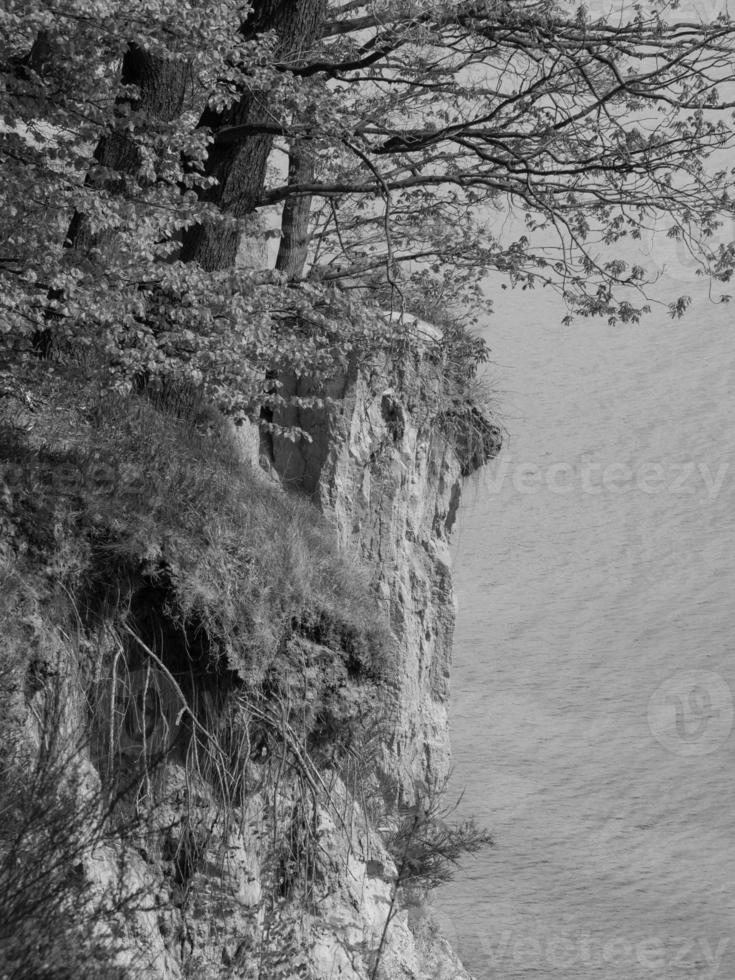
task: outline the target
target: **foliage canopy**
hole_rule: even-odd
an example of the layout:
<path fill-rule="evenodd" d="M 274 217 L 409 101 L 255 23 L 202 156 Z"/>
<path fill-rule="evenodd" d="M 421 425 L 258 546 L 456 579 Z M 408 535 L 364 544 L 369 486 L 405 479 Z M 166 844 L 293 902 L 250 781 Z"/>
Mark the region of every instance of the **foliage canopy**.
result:
<path fill-rule="evenodd" d="M 247 416 L 278 400 L 276 377 L 286 369 L 320 378 L 361 350 L 386 343 L 394 329 L 376 310 L 479 303 L 478 281 L 489 271 L 504 273 L 515 286 L 551 285 L 563 294 L 570 312 L 635 322 L 647 308 L 645 270 L 621 259 L 619 244 L 661 219 L 715 280 L 730 281 L 735 245 L 717 243 L 723 220 L 732 213 L 732 175 L 725 158 L 733 142 L 730 74 L 735 28 L 727 16 L 688 18 L 665 0 L 635 3 L 606 18 L 556 0 L 252 0 L 67 0 L 6 0 L 0 11 L 0 158 L 4 175 L 0 195 L 5 234 L 0 253 L 0 371 L 8 378 L 23 360 L 49 351 L 99 369 L 121 389 L 140 377 L 166 376 L 202 384 L 223 409 Z M 259 212 L 282 208 L 276 269 L 240 267 L 237 251 L 264 237 Z M 505 236 L 496 230 L 510 206 L 519 232 Z M 684 296 L 670 303 L 675 316 L 687 307 Z"/>

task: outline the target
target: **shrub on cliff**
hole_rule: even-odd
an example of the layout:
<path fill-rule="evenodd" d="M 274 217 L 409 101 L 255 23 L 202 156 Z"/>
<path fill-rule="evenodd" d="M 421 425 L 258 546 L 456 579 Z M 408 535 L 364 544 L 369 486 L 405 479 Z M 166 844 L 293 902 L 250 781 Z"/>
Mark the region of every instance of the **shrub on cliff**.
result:
<path fill-rule="evenodd" d="M 2 590 L 0 617 L 5 641 L 0 652 L 0 980 L 119 980 L 132 975 L 114 963 L 114 921 L 140 904 L 140 896 L 94 892 L 86 872 L 86 859 L 101 841 L 119 838 L 117 824 L 108 821 L 110 801 L 105 799 L 86 759 L 86 746 L 75 741 L 81 734 L 70 727 L 71 677 L 63 676 L 77 660 L 73 645 L 43 613 L 29 586 L 0 567 Z"/>
<path fill-rule="evenodd" d="M 493 845 L 493 838 L 487 830 L 478 826 L 473 819 L 458 821 L 450 820 L 460 801 L 452 805 L 446 803 L 446 784 L 429 790 L 424 784 L 415 786 L 416 800 L 414 804 L 399 811 L 392 827 L 387 833 L 386 842 L 396 864 L 396 875 L 379 944 L 372 957 L 371 980 L 375 980 L 379 975 L 383 951 L 391 923 L 400 907 L 399 898 L 407 905 L 412 899 L 421 903 L 428 891 L 452 880 L 463 858 Z"/>

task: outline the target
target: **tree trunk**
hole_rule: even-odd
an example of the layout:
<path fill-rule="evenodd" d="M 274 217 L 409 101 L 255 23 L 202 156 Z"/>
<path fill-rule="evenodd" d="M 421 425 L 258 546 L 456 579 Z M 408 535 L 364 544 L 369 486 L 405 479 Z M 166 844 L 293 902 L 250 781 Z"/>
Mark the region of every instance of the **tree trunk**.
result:
<path fill-rule="evenodd" d="M 144 51 L 135 45 L 130 45 L 123 57 L 121 82 L 126 85 L 137 85 L 141 96 L 130 105 L 134 109 L 147 111 L 165 123 L 175 119 L 182 111 L 191 76 L 190 68 L 186 63 L 170 61 Z M 125 130 L 113 130 L 101 138 L 93 155 L 100 165 L 125 175 L 135 174 L 141 163 L 138 146 L 131 132 Z M 71 220 L 63 246 L 87 256 L 113 235 L 101 235 L 93 230 L 88 216 L 76 210 Z M 53 44 L 46 32 L 41 32 L 25 61 L 38 72 L 53 53 Z M 48 327 L 35 332 L 32 339 L 33 349 L 42 357 L 50 357 L 53 346 L 53 331 Z M 88 175 L 86 183 L 101 189 L 113 191 L 122 184 L 123 177 L 96 180 Z M 61 300 L 64 294 L 55 288 L 48 293 L 50 300 Z M 58 318 L 54 312 L 46 312 L 45 319 L 50 323 Z"/>
<path fill-rule="evenodd" d="M 286 198 L 282 215 L 281 238 L 275 268 L 282 272 L 291 280 L 301 278 L 307 257 L 309 242 L 309 222 L 312 198 L 311 194 Z M 288 184 L 312 183 L 314 179 L 314 155 L 312 142 L 306 140 L 293 140 L 290 146 Z"/>
<path fill-rule="evenodd" d="M 273 136 L 268 134 L 245 135 L 235 143 L 215 141 L 208 154 L 205 170 L 206 174 L 217 178 L 218 184 L 202 194 L 203 199 L 213 202 L 225 213 L 239 219 L 255 210 L 260 202 L 264 187 L 268 157 L 272 148 Z M 251 14 L 243 26 L 243 34 L 248 38 L 272 29 L 277 35 L 275 57 L 288 65 L 297 65 L 318 38 L 326 15 L 326 0 L 256 0 Z M 239 241 L 239 233 L 236 227 L 225 231 L 219 226 L 199 225 L 189 230 L 183 239 L 182 260 L 196 261 L 209 271 L 224 269 L 235 265 Z M 237 103 L 222 112 L 206 109 L 199 124 L 215 131 L 220 128 L 246 124 L 273 123 L 268 92 L 246 93 Z"/>
<path fill-rule="evenodd" d="M 140 98 L 131 103 L 131 109 L 144 111 L 163 122 L 170 122 L 181 113 L 191 79 L 191 70 L 188 64 L 163 58 L 145 51 L 135 45 L 130 45 L 123 59 L 121 80 L 124 85 L 136 85 L 140 91 Z M 131 175 L 137 171 L 141 161 L 138 147 L 132 134 L 125 129 L 111 131 L 100 140 L 95 150 L 94 156 L 98 163 L 123 175 Z M 97 236 L 92 233 L 88 219 L 77 211 L 72 219 L 65 244 L 82 252 L 88 252 L 98 243 Z M 96 185 L 102 188 L 113 191 L 122 184 L 122 178 L 111 178 Z"/>

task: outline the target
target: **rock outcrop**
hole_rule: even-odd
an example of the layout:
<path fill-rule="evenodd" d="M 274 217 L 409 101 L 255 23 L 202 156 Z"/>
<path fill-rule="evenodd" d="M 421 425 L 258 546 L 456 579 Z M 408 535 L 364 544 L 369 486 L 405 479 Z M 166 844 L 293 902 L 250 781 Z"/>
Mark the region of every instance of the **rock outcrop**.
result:
<path fill-rule="evenodd" d="M 67 793 L 87 806 L 86 826 L 69 832 L 79 886 L 78 923 L 94 922 L 95 944 L 108 955 L 104 971 L 76 975 L 176 980 L 311 978 L 342 980 L 465 980 L 466 972 L 419 906 L 401 909 L 394 890 L 401 856 L 390 852 L 385 825 L 440 788 L 449 770 L 447 719 L 451 649 L 455 613 L 448 545 L 465 475 L 498 452 L 499 432 L 485 420 L 466 423 L 467 406 L 446 395 L 444 366 L 435 344 L 416 341 L 401 356 L 353 369 L 334 382 L 323 407 L 283 411 L 278 424 L 301 427 L 309 441 L 272 437 L 262 451 L 262 480 L 298 490 L 317 504 L 355 564 L 366 566 L 393 634 L 393 672 L 375 740 L 379 757 L 366 762 L 369 746 L 346 747 L 340 765 L 330 763 L 330 725 L 352 724 L 369 692 L 370 660 L 354 637 L 353 621 L 322 612 L 316 623 L 298 616 L 276 646 L 255 695 L 243 696 L 255 668 L 221 642 L 215 657 L 215 634 L 231 635 L 234 650 L 245 624 L 223 625 L 206 611 L 216 604 L 216 581 L 206 580 L 209 538 L 200 547 L 206 588 L 193 576 L 186 586 L 189 606 L 174 591 L 184 589 L 176 548 L 165 536 L 140 543 L 119 590 L 126 593 L 124 617 L 118 609 L 92 627 L 79 613 L 79 641 L 70 645 L 60 630 L 59 654 L 45 631 L 46 651 L 27 656 L 36 674 L 61 675 L 55 729 L 80 733 L 94 709 L 87 675 L 107 673 L 105 725 L 124 733 L 96 754 L 86 745 L 76 751 Z M 94 805 L 101 814 L 105 765 L 114 764 L 118 775 L 168 740 L 182 746 L 149 770 L 119 799 L 133 829 L 125 838 L 92 830 Z M 52 536 L 77 575 L 89 595 L 94 547 L 83 550 L 56 519 Z M 21 728 L 33 729 L 47 686 L 40 680 L 34 690 L 13 689 L 12 702 Z M 243 428 L 238 439 L 244 456 L 255 462 L 254 429 Z M 291 385 L 296 394 L 311 394 L 304 382 Z M 37 624 L 40 614 L 34 606 L 25 618 Z M 18 966 L 0 977 L 25 977 Z M 103 518 L 92 514 L 93 535 Z M 17 546 L 29 562 L 30 545 Z M 267 637 L 268 623 L 254 623 Z M 25 633 L 28 650 L 37 641 Z"/>
<path fill-rule="evenodd" d="M 276 440 L 273 456 L 275 468 L 283 482 L 309 494 L 336 526 L 343 548 L 357 551 L 373 572 L 373 583 L 383 601 L 399 643 L 397 687 L 398 697 L 392 722 L 390 767 L 404 799 L 412 800 L 414 783 L 437 787 L 447 779 L 450 763 L 447 715 L 452 644 L 455 620 L 449 539 L 457 513 L 463 480 L 497 453 L 500 447 L 500 430 L 489 424 L 475 436 L 472 460 L 448 420 L 441 389 L 443 366 L 428 357 L 432 334 L 426 342 L 417 335 L 411 356 L 406 355 L 401 363 L 354 371 L 334 383 L 329 393 L 336 402 L 331 411 L 291 410 L 280 421 L 301 427 L 312 441 Z M 308 384 L 293 388 L 298 395 L 311 394 Z"/>

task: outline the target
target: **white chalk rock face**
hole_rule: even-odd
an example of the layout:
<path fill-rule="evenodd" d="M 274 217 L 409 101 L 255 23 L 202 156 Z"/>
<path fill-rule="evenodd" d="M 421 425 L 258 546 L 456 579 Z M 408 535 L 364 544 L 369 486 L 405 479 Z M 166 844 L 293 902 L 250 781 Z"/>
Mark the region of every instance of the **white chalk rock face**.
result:
<path fill-rule="evenodd" d="M 350 377 L 335 380 L 328 394 L 338 400 L 339 408 L 328 411 L 288 410 L 278 419 L 282 424 L 299 426 L 311 435 L 311 443 L 274 439 L 274 465 L 285 485 L 303 488 L 333 521 L 343 544 L 351 553 L 355 548 L 373 571 L 373 582 L 384 601 L 398 645 L 399 697 L 392 723 L 394 750 L 392 765 L 403 796 L 410 801 L 417 781 L 437 786 L 448 775 L 450 763 L 447 717 L 452 640 L 456 620 L 448 541 L 461 495 L 462 467 L 451 442 L 438 423 L 425 392 L 433 383 L 430 366 L 415 362 L 401 367 L 402 384 L 384 385 L 394 371 L 388 364 L 373 373 L 354 370 Z M 285 383 L 284 393 L 310 395 L 308 384 Z M 375 385 L 373 378 L 380 377 L 384 383 Z"/>

